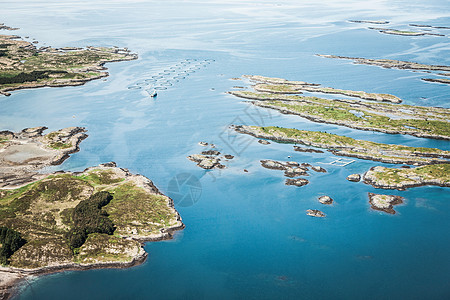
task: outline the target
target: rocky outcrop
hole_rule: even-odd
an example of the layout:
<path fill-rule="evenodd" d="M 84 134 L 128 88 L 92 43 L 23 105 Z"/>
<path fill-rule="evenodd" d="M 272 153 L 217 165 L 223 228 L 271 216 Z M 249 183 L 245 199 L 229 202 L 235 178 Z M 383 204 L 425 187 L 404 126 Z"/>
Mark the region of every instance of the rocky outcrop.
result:
<path fill-rule="evenodd" d="M 86 130 L 81 127 L 71 127 L 51 132 L 45 135 L 42 134 L 48 127 L 36 127 L 34 128 L 26 128 L 20 132 L 14 133 L 10 131 L 4 131 L 0 132 L 0 188 L 8 187 L 9 188 L 20 186 L 43 177 L 45 174 L 38 173 L 39 170 L 47 166 L 60 164 L 73 153 L 79 151 L 79 145 L 83 139 L 87 138 Z"/>
<path fill-rule="evenodd" d="M 429 82 L 440 83 L 446 84 L 450 84 L 450 79 L 442 78 L 422 78 L 421 80 Z"/>
<path fill-rule="evenodd" d="M 394 205 L 402 204 L 404 199 L 404 198 L 400 196 L 390 195 L 383 195 L 371 193 L 368 193 L 369 199 L 369 203 L 371 204 L 371 208 L 375 210 L 383 211 L 390 214 L 394 214 L 396 213 L 394 209 L 393 208 Z"/>
<path fill-rule="evenodd" d="M 198 167 L 208 170 L 215 168 L 221 169 L 225 168 L 225 165 L 221 164 L 222 159 L 230 160 L 235 157 L 232 155 L 226 154 L 222 156 L 221 155 L 220 151 L 216 150 L 214 144 L 209 144 L 205 142 L 200 142 L 199 145 L 202 146 L 209 146 L 210 149 L 202 151 L 201 154 L 197 154 L 189 155 L 187 158 L 192 161 L 197 163 Z"/>
<path fill-rule="evenodd" d="M 299 187 L 307 185 L 310 182 L 306 179 L 302 178 L 297 178 L 293 179 L 286 179 L 285 181 L 285 185 L 293 185 Z"/>
<path fill-rule="evenodd" d="M 314 217 L 318 217 L 322 218 L 326 216 L 322 211 L 314 209 L 308 209 L 306 212 L 307 215 L 310 216 Z"/>
<path fill-rule="evenodd" d="M 350 181 L 355 182 L 359 182 L 361 179 L 361 175 L 359 174 L 352 174 L 348 176 L 347 175 L 347 180 Z"/>
<path fill-rule="evenodd" d="M 404 190 L 408 188 L 430 185 L 434 185 L 444 187 L 450 187 L 450 163 L 446 164 L 430 165 L 413 168 L 392 168 L 377 166 L 370 168 L 363 176 L 364 183 L 372 185 L 376 188 L 385 189 L 391 189 Z"/>
<path fill-rule="evenodd" d="M 329 205 L 333 203 L 333 199 L 331 197 L 324 195 L 325 196 L 320 196 L 318 199 L 320 203 L 324 204 Z"/>
<path fill-rule="evenodd" d="M 326 169 L 322 168 L 324 167 L 317 166 L 313 166 L 310 168 L 316 172 L 325 173 L 327 172 Z"/>
<path fill-rule="evenodd" d="M 258 140 L 258 143 L 265 145 L 271 144 L 270 143 L 270 142 L 266 140 L 260 140 L 262 139 Z"/>
<path fill-rule="evenodd" d="M 315 149 L 302 147 L 296 146 L 294 146 L 294 151 L 300 152 L 313 153 L 324 153 L 324 151 Z"/>

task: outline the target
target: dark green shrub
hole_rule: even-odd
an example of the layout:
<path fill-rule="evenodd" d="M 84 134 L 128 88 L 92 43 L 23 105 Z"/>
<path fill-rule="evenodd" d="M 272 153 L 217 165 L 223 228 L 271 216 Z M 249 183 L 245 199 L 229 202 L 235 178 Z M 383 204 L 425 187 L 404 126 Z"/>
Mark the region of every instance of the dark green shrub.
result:
<path fill-rule="evenodd" d="M 104 233 L 110 235 L 112 235 L 115 229 L 113 222 L 108 218 L 108 214 L 101 209 L 112 200 L 112 196 L 109 192 L 103 191 L 92 195 L 89 199 L 81 201 L 75 208 L 73 212 L 72 218 L 74 226 L 68 234 L 69 245 L 73 248 L 77 248 L 83 245 L 89 233 Z"/>

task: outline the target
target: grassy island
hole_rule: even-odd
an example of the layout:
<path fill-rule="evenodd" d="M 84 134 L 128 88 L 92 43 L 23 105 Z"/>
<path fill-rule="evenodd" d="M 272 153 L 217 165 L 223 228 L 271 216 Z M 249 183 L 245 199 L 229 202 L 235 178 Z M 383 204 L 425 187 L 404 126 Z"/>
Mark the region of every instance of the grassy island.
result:
<path fill-rule="evenodd" d="M 106 62 L 123 61 L 136 59 L 137 55 L 131 53 L 126 49 L 99 47 L 75 48 L 66 47 L 59 49 L 48 47 L 42 47 L 38 49 L 31 43 L 20 39 L 18 36 L 4 35 L 0 35 L 0 94 L 9 95 L 8 91 L 26 88 L 34 88 L 46 86 L 68 86 L 81 85 L 88 81 L 108 76 L 108 74 L 103 66 Z"/>
<path fill-rule="evenodd" d="M 127 266 L 145 258 L 146 254 L 141 246 L 140 241 L 168 238 L 173 230 L 180 230 L 184 226 L 170 199 L 160 193 L 150 180 L 140 175 L 134 175 L 111 164 L 106 164 L 88 169 L 81 173 L 68 173 L 51 175 L 38 181 L 17 189 L 0 190 L 0 229 L 9 230 L 11 236 L 19 237 L 20 247 L 8 248 L 11 255 L 3 260 L 3 264 L 13 268 L 34 271 L 47 267 L 76 269 L 93 265 L 104 266 Z M 6 244 L 3 243 L 2 252 Z"/>
<path fill-rule="evenodd" d="M 388 189 L 396 189 L 403 190 L 407 188 L 428 185 L 435 185 L 445 187 L 450 187 L 450 163 L 442 164 L 422 166 L 408 169 L 409 168 L 390 168 L 378 166 L 372 168 L 364 174 L 363 178 L 364 182 L 377 188 Z"/>
<path fill-rule="evenodd" d="M 295 143 L 327 149 L 335 155 L 353 157 L 389 163 L 425 165 L 430 164 L 443 164 L 447 163 L 450 156 L 450 151 L 445 151 L 435 148 L 413 147 L 391 144 L 385 144 L 355 139 L 347 137 L 328 133 L 276 127 L 240 126 L 232 126 L 237 132 L 254 136 L 260 138 L 284 142 Z"/>
<path fill-rule="evenodd" d="M 254 100 L 253 104 L 259 106 L 278 110 L 283 113 L 299 115 L 312 121 L 339 125 L 362 130 L 376 131 L 393 134 L 407 134 L 422 137 L 440 139 L 450 139 L 450 110 L 443 108 L 414 106 L 408 105 L 396 105 L 388 103 L 371 103 L 363 101 L 347 99 L 328 99 L 311 96 L 290 95 L 283 93 L 275 93 L 244 91 L 234 91 L 229 93 L 242 98 Z M 282 89 L 288 89 L 293 87 L 290 85 Z M 270 89 L 277 88 L 276 86 Z"/>
<path fill-rule="evenodd" d="M 444 65 L 430 65 L 413 62 L 395 60 L 387 59 L 371 59 L 354 57 L 350 57 L 334 55 L 329 55 L 317 54 L 317 56 L 328 58 L 341 59 L 352 60 L 356 64 L 362 64 L 379 66 L 385 68 L 409 69 L 416 70 L 444 71 L 450 71 L 450 66 Z"/>

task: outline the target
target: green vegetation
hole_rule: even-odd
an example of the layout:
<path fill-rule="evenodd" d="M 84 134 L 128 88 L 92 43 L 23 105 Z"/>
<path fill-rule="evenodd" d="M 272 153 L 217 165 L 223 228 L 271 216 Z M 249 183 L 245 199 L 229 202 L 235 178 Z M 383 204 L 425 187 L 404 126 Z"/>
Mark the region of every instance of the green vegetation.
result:
<path fill-rule="evenodd" d="M 81 201 L 75 208 L 73 212 L 72 219 L 74 226 L 68 234 L 69 242 L 72 249 L 81 247 L 90 233 L 104 233 L 110 235 L 112 235 L 115 229 L 113 223 L 108 217 L 108 215 L 102 208 L 110 202 L 113 196 L 109 192 L 101 191 L 90 196 L 89 199 Z"/>
<path fill-rule="evenodd" d="M 110 61 L 131 60 L 137 57 L 128 53 L 118 53 L 117 49 L 109 48 L 92 48 L 74 51 L 59 51 L 49 48 L 44 51 L 37 50 L 33 44 L 21 40 L 11 39 L 10 36 L 0 36 L 0 92 L 36 85 L 40 86 L 48 84 L 53 86 L 74 85 L 78 85 L 85 81 L 97 78 L 107 74 L 98 68 L 104 63 Z"/>
<path fill-rule="evenodd" d="M 408 134 L 432 138 L 439 138 L 450 139 L 450 110 L 442 108 L 413 106 L 407 105 L 398 105 L 387 103 L 370 103 L 357 100 L 344 99 L 342 100 L 335 99 L 331 100 L 322 98 L 272 93 L 258 93 L 246 91 L 235 91 L 230 93 L 239 97 L 257 100 L 253 104 L 264 107 L 271 108 L 298 115 L 309 119 L 313 121 L 336 124 L 353 128 L 391 133 L 397 133 Z"/>
<path fill-rule="evenodd" d="M 102 170 L 94 169 L 88 175 L 84 175 L 80 177 L 90 182 L 95 185 L 110 185 L 116 183 L 118 183 L 124 180 L 123 178 L 119 178 L 116 176 L 114 174 L 111 170 Z"/>
<path fill-rule="evenodd" d="M 12 229 L 5 227 L 0 227 L 0 241 L 1 245 L 0 254 L 0 264 L 4 265 L 8 264 L 8 260 L 13 254 L 15 252 L 26 243 L 26 240 L 21 237 L 20 233 Z"/>
<path fill-rule="evenodd" d="M 379 166 L 371 169 L 365 175 L 366 182 L 376 187 L 389 188 L 402 188 L 426 185 L 450 186 L 450 163 L 445 164 L 427 165 L 409 169 L 388 168 Z"/>
<path fill-rule="evenodd" d="M 0 190 L 0 225 L 19 232 L 27 243 L 9 257 L 11 267 L 36 268 L 57 263 L 109 261 L 130 261 L 135 254 L 139 252 L 140 246 L 137 242 L 122 237 L 144 237 L 154 234 L 159 234 L 161 229 L 176 224 L 176 212 L 169 206 L 167 197 L 137 186 L 142 184 L 140 178 L 129 175 L 117 168 L 95 168 L 77 175 L 65 174 L 52 175 L 23 187 L 11 190 Z"/>
<path fill-rule="evenodd" d="M 117 227 L 116 233 L 121 234 L 126 234 L 130 228 L 134 228 L 139 233 L 144 235 L 157 232 L 162 228 L 169 225 L 173 217 L 172 213 L 167 204 L 165 197 L 161 195 L 153 195 L 145 192 L 145 190 L 129 183 L 124 183 L 113 189 L 109 190 L 114 196 L 112 201 L 105 208 L 108 213 L 110 218 Z"/>
<path fill-rule="evenodd" d="M 24 72 L 21 72 L 16 74 L 6 73 L 0 74 L 0 85 L 20 83 L 37 81 L 40 79 L 48 79 L 53 74 L 64 74 L 68 72 L 63 71 L 59 71 L 49 70 L 47 71 L 32 71 L 28 73 Z"/>
<path fill-rule="evenodd" d="M 388 94 L 372 93 L 368 93 L 361 91 L 357 91 L 337 89 L 328 87 L 322 87 L 314 85 L 310 85 L 306 84 L 302 85 L 298 85 L 290 83 L 278 84 L 262 84 L 260 83 L 254 86 L 255 90 L 260 92 L 277 93 L 282 93 L 295 94 L 301 93 L 302 90 L 310 92 L 321 93 L 340 94 L 353 97 L 358 97 L 362 99 L 380 101 L 384 101 L 396 103 L 400 103 L 401 99 L 395 96 Z"/>
<path fill-rule="evenodd" d="M 67 143 L 57 142 L 53 142 L 49 144 L 50 147 L 57 150 L 60 149 L 66 149 L 72 147 L 72 145 Z"/>
<path fill-rule="evenodd" d="M 328 149 L 334 153 L 340 155 L 393 163 L 416 163 L 421 164 L 444 163 L 448 161 L 440 158 L 450 158 L 450 151 L 444 151 L 436 148 L 412 147 L 400 145 L 376 143 L 371 141 L 359 140 L 348 137 L 322 132 L 311 131 L 269 126 L 269 127 L 248 126 L 236 127 L 238 132 L 251 134 L 259 138 L 295 143 L 303 144 Z"/>

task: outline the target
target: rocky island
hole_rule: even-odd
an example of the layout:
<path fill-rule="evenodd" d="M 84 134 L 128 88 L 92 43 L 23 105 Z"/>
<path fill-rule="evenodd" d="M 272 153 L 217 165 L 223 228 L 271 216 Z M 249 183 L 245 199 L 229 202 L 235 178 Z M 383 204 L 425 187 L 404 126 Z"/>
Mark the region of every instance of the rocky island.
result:
<path fill-rule="evenodd" d="M 152 241 L 170 238 L 173 231 L 185 228 L 178 213 L 174 208 L 172 200 L 160 193 L 150 180 L 140 175 L 133 175 L 128 170 L 119 168 L 112 162 L 87 169 L 78 173 L 69 172 L 54 174 L 20 188 L 14 189 L 0 189 L 0 226 L 21 241 L 21 246 L 17 249 L 5 251 L 4 242 L 0 254 L 4 266 L 0 268 L 0 273 L 14 274 L 18 278 L 31 275 L 59 271 L 111 267 L 126 267 L 141 263 L 147 256 L 141 244 L 144 241 Z"/>
<path fill-rule="evenodd" d="M 360 140 L 338 135 L 322 132 L 293 129 L 277 127 L 266 127 L 239 125 L 235 125 L 231 128 L 240 133 L 250 135 L 258 138 L 262 138 L 281 142 L 296 143 L 326 149 L 335 155 L 344 156 L 383 162 L 387 163 L 404 164 L 424 165 L 433 164 L 446 164 L 450 155 L 450 151 L 446 151 L 434 148 L 417 147 L 413 147 L 391 144 L 385 144 L 368 141 Z"/>
<path fill-rule="evenodd" d="M 446 36 L 442 34 L 431 33 L 427 32 L 415 31 L 406 30 L 402 30 L 387 28 L 370 27 L 367 29 L 376 30 L 380 32 L 380 33 L 396 35 L 405 36 L 423 36 L 427 35 L 432 36 Z"/>
<path fill-rule="evenodd" d="M 379 66 L 385 68 L 407 69 L 416 70 L 442 71 L 450 71 L 450 66 L 444 65 L 430 65 L 413 62 L 404 61 L 387 59 L 371 59 L 354 57 L 350 57 L 334 55 L 329 55 L 317 54 L 317 56 L 328 58 L 341 59 L 352 60 L 356 64 L 362 64 Z"/>
<path fill-rule="evenodd" d="M 394 209 L 393 208 L 394 205 L 402 204 L 404 199 L 404 198 L 400 196 L 390 195 L 385 195 L 370 193 L 368 193 L 369 197 L 369 203 L 371 204 L 371 208 L 375 210 L 383 211 L 390 214 L 394 214 L 396 213 Z"/>
<path fill-rule="evenodd" d="M 59 49 L 48 47 L 42 47 L 38 49 L 32 43 L 22 40 L 18 36 L 6 35 L 0 35 L 0 94 L 6 95 L 10 95 L 9 91 L 27 88 L 73 86 L 81 85 L 91 80 L 102 78 L 108 76 L 106 69 L 103 65 L 108 62 L 126 61 L 137 59 L 137 55 L 132 53 L 127 49 L 99 47 L 75 48 L 68 47 Z"/>
<path fill-rule="evenodd" d="M 252 100 L 251 103 L 257 106 L 274 109 L 287 114 L 293 114 L 315 122 L 334 124 L 356 129 L 382 132 L 392 134 L 406 134 L 421 137 L 450 140 L 450 109 L 434 107 L 429 107 L 387 103 L 374 103 L 360 100 L 346 99 L 328 99 L 311 96 L 292 95 L 284 92 L 295 90 L 300 84 L 296 82 L 292 83 L 286 80 L 272 79 L 256 79 L 252 76 L 252 80 L 264 80 L 268 82 L 286 82 L 282 84 L 263 84 L 265 91 L 277 90 L 277 93 L 271 92 L 233 91 L 229 93 L 238 97 Z M 385 99 L 390 99 L 398 102 L 392 95 L 378 94 Z M 254 87 L 262 89 L 260 84 Z"/>
<path fill-rule="evenodd" d="M 429 185 L 434 185 L 444 187 L 450 187 L 450 163 L 445 164 L 427 165 L 414 168 L 391 168 L 379 166 L 373 167 L 363 175 L 363 179 L 364 183 L 372 185 L 376 188 L 404 190 L 408 188 Z"/>

